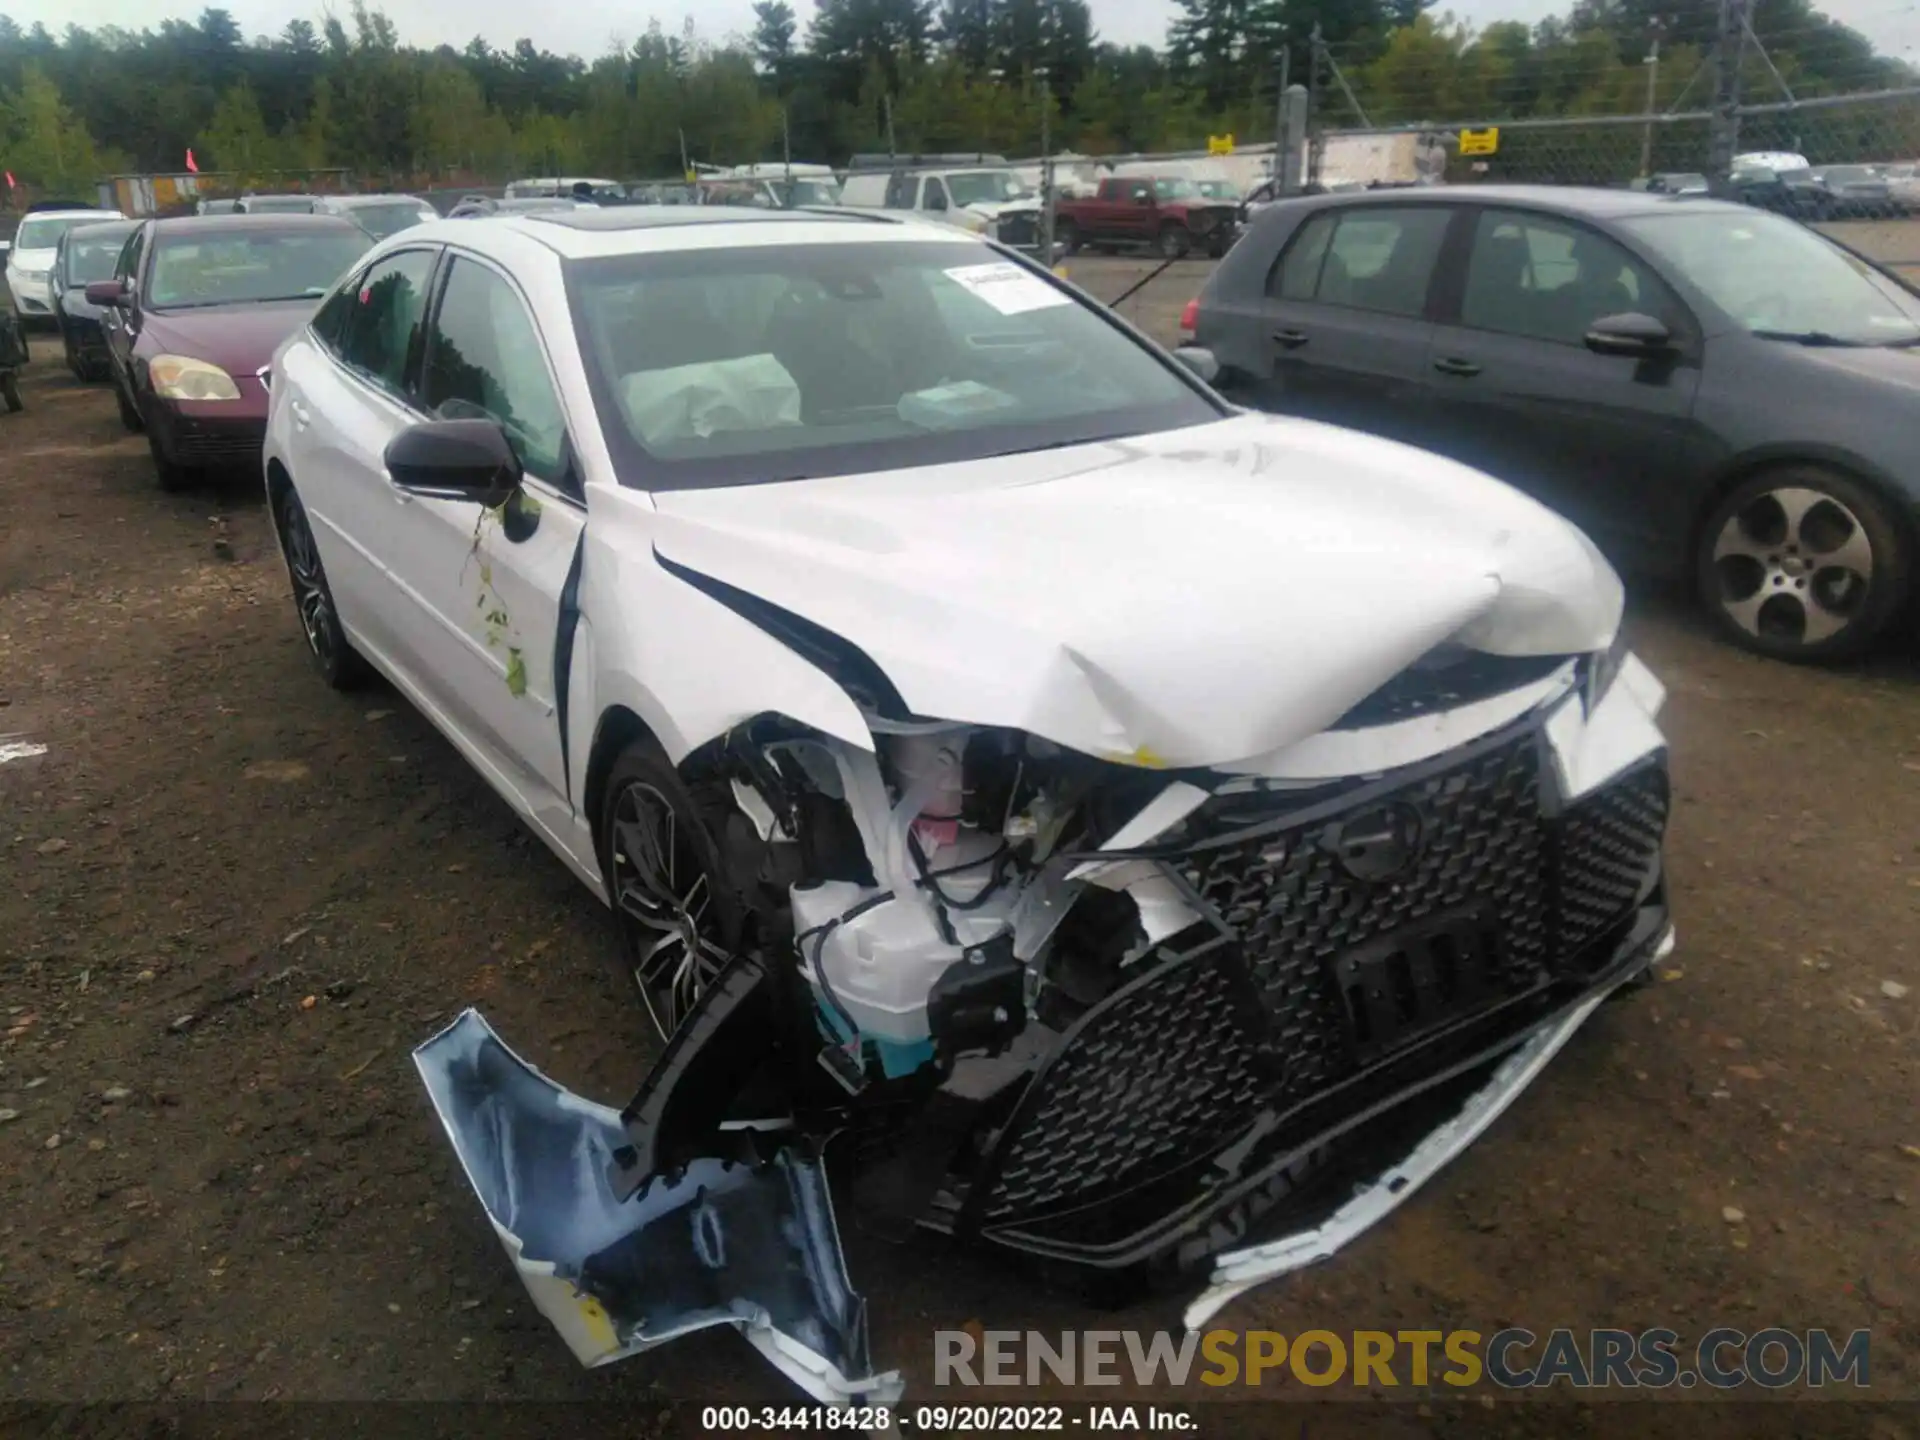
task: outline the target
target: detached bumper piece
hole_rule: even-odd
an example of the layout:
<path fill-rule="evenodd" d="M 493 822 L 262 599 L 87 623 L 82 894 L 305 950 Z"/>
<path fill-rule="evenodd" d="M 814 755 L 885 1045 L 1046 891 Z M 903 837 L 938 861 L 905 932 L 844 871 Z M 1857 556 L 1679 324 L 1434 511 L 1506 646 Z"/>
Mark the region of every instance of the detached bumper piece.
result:
<path fill-rule="evenodd" d="M 772 1364 L 814 1399 L 829 1404 L 892 1404 L 902 1391 L 897 1375 L 871 1372 L 863 1301 L 848 1284 L 824 1172 L 792 1148 L 778 1148 L 764 1164 L 698 1159 L 623 1201 L 612 1178 L 629 1137 L 618 1112 L 574 1096 L 513 1055 L 477 1012 L 469 1010 L 414 1052 L 415 1063 L 460 1162 L 533 1301 L 584 1365 L 599 1365 L 647 1350 L 694 1331 L 724 1325 L 738 1329 Z"/>

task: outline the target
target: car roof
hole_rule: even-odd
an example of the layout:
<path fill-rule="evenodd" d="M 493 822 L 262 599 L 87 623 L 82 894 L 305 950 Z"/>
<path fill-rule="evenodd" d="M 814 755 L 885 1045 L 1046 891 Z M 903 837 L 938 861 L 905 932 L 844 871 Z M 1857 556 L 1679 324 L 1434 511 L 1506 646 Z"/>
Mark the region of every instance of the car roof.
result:
<path fill-rule="evenodd" d="M 1437 204 L 1509 204 L 1576 217 L 1614 219 L 1643 215 L 1704 211 L 1737 211 L 1747 214 L 1749 207 L 1697 195 L 1675 196 L 1630 190 L 1539 185 L 1463 185 L 1352 191 L 1303 198 L 1316 209 L 1372 205 Z"/>
<path fill-rule="evenodd" d="M 992 257 L 985 244 L 958 228 L 867 210 L 820 207 L 768 210 L 741 207 L 635 206 L 606 209 L 510 214 L 431 222 L 404 232 L 413 244 L 433 239 L 486 251 L 489 236 L 508 234 L 531 239 L 564 259 L 586 259 L 636 254 L 787 244 L 801 245 L 940 241 L 980 248 L 983 260 Z"/>
<path fill-rule="evenodd" d="M 95 224 L 77 225 L 68 230 L 63 238 L 95 236 L 104 238 L 107 233 L 130 234 L 144 222 L 122 218 L 110 218 Z"/>
<path fill-rule="evenodd" d="M 303 231 L 333 232 L 360 234 L 359 228 L 344 218 L 322 214 L 276 213 L 272 214 L 226 214 L 171 217 L 150 222 L 156 230 L 171 236 L 213 235 L 243 233 L 295 233 Z"/>
<path fill-rule="evenodd" d="M 351 208 L 358 205 L 404 203 L 427 204 L 421 197 L 401 192 L 383 192 L 324 197 L 328 203 Z"/>
<path fill-rule="evenodd" d="M 67 219 L 79 217 L 97 216 L 104 220 L 118 220 L 126 218 L 117 211 L 94 208 L 73 208 L 69 209 L 40 210 L 28 212 L 21 217 L 22 224 L 45 219 Z"/>

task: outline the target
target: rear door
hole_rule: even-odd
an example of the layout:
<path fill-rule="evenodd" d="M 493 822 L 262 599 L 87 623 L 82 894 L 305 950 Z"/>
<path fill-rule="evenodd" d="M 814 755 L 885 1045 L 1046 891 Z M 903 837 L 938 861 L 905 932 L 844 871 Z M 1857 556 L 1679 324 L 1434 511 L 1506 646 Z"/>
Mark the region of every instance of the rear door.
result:
<path fill-rule="evenodd" d="M 1575 219 L 1491 206 L 1474 213 L 1445 297 L 1446 322 L 1436 326 L 1432 344 L 1433 446 L 1526 490 L 1597 535 L 1653 538 L 1673 495 L 1707 464 L 1706 443 L 1692 419 L 1702 351 L 1696 320 L 1653 270 L 1614 239 Z M 1677 338 L 1673 354 L 1650 360 L 1598 354 L 1583 339 L 1595 319 L 1630 311 L 1661 319 Z"/>
<path fill-rule="evenodd" d="M 341 616 L 349 629 L 376 649 L 388 667 L 417 685 L 433 634 L 404 571 L 405 557 L 433 528 L 422 507 L 444 502 L 417 500 L 391 483 L 383 453 L 394 435 L 418 418 L 416 378 L 428 297 L 441 253 L 439 246 L 418 246 L 387 253 L 325 304 L 313 323 L 317 343 L 289 348 L 275 376 L 277 405 L 285 405 L 292 433 L 288 457 L 294 484 L 309 515 Z"/>
<path fill-rule="evenodd" d="M 1233 313 L 1232 364 L 1241 382 L 1235 391 L 1260 408 L 1302 415 L 1419 444 L 1429 425 L 1428 353 L 1435 328 L 1430 317 L 1442 248 L 1459 207 L 1437 203 L 1330 206 L 1315 211 L 1293 230 L 1268 272 L 1261 294 L 1223 297 Z"/>

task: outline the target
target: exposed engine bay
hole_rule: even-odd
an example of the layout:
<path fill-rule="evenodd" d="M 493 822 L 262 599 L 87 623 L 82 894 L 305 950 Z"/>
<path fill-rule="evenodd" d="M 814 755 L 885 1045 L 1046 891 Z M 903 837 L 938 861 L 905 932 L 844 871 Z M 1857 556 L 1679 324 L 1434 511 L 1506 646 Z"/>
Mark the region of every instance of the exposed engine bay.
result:
<path fill-rule="evenodd" d="M 926 1230 L 1015 1252 L 1072 1274 L 1160 1280 L 1211 1267 L 1213 1287 L 1188 1314 L 1202 1318 L 1241 1290 L 1325 1256 L 1398 1204 L 1497 1115 L 1601 999 L 1672 947 L 1660 854 L 1669 802 L 1657 680 L 1619 647 L 1605 655 L 1505 658 L 1452 649 L 1403 674 L 1265 774 L 1169 769 L 1089 757 L 1019 730 L 866 714 L 871 750 L 765 715 L 689 755 L 678 767 L 719 859 L 708 931 L 672 972 L 635 974 L 669 1043 L 620 1114 L 570 1096 L 518 1059 L 470 1012 L 415 1057 L 456 1150 L 535 1299 L 588 1364 L 619 1357 L 708 1324 L 734 1324 L 816 1399 L 879 1404 L 899 1395 L 897 1378 L 874 1371 L 860 1302 L 847 1281 L 822 1167 L 841 1173 L 856 1223 L 902 1239 Z M 1303 1230 L 1260 1244 L 1255 1232 L 1280 1215 Z"/>

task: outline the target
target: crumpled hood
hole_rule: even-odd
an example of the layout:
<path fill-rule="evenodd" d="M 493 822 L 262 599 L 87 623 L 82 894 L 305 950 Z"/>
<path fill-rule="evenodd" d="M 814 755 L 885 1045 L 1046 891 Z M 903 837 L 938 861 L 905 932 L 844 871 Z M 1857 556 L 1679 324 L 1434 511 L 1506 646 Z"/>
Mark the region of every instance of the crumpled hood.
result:
<path fill-rule="evenodd" d="M 301 299 L 296 301 L 212 306 L 205 308 L 149 312 L 139 341 L 142 354 L 174 353 L 209 361 L 236 375 L 252 374 L 271 360 L 278 347 L 312 315 L 318 300 Z"/>
<path fill-rule="evenodd" d="M 1584 536 L 1541 506 L 1477 472 L 1419 450 L 1313 422 L 1245 414 L 1218 423 L 1133 439 L 926 469 L 658 495 L 657 553 L 665 560 L 771 602 L 851 641 L 876 662 L 914 714 L 1025 730 L 1083 752 L 1144 765 L 1222 765 L 1269 753 L 1317 733 L 1419 656 L 1449 637 L 1498 654 L 1573 654 L 1609 644 L 1623 608 L 1620 581 Z"/>

